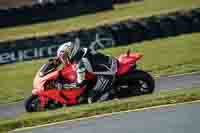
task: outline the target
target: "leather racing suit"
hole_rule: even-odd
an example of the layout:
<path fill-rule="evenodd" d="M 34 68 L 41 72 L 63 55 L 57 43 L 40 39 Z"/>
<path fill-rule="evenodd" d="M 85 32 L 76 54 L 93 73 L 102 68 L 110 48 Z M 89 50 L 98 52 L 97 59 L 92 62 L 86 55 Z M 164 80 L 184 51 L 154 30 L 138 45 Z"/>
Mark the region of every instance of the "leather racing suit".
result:
<path fill-rule="evenodd" d="M 87 102 L 103 101 L 107 100 L 109 97 L 109 91 L 111 90 L 115 75 L 117 71 L 117 61 L 116 59 L 109 56 L 104 55 L 104 54 L 93 51 L 87 48 L 80 48 L 76 55 L 73 57 L 72 62 L 74 62 L 78 64 L 77 69 L 77 81 L 80 85 L 85 80 L 85 76 L 86 72 L 89 72 L 97 76 L 96 84 L 91 88 L 90 89 L 88 95 L 89 93 L 89 101 Z"/>

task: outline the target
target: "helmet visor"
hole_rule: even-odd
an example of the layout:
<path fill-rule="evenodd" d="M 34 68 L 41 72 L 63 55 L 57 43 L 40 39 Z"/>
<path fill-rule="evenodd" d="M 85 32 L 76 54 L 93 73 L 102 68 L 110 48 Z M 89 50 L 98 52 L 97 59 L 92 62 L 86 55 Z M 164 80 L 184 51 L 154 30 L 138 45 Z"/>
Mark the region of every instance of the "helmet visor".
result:
<path fill-rule="evenodd" d="M 71 49 L 66 48 L 68 49 L 66 49 L 62 52 L 59 54 L 59 58 L 63 64 L 69 64 L 70 62 L 69 54 L 70 50 Z"/>

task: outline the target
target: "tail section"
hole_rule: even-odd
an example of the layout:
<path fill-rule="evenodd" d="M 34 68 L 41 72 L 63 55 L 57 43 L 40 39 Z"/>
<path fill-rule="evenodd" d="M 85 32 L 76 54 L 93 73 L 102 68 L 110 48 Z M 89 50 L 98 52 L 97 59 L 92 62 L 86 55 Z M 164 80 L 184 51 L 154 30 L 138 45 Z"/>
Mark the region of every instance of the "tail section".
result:
<path fill-rule="evenodd" d="M 119 75 L 124 74 L 129 71 L 129 70 L 131 67 L 131 66 L 135 65 L 137 61 L 141 58 L 142 58 L 143 55 L 140 53 L 131 53 L 129 49 L 126 54 L 124 54 L 120 55 L 118 59 L 119 63 L 118 72 L 117 74 Z"/>

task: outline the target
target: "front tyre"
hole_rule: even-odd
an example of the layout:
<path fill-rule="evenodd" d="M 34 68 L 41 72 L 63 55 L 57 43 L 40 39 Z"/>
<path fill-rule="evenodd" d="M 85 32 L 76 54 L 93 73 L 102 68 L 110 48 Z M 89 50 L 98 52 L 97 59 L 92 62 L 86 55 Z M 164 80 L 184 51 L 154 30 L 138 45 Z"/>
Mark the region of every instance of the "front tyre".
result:
<path fill-rule="evenodd" d="M 118 86 L 120 98 L 121 97 L 136 96 L 140 95 L 149 94 L 153 93 L 155 86 L 155 82 L 152 76 L 148 73 L 141 70 L 135 70 L 128 73 L 128 74 L 120 78 Z"/>
<path fill-rule="evenodd" d="M 25 102 L 25 110 L 28 112 L 36 112 L 40 111 L 40 101 L 38 96 L 37 95 L 33 95 L 29 97 Z"/>

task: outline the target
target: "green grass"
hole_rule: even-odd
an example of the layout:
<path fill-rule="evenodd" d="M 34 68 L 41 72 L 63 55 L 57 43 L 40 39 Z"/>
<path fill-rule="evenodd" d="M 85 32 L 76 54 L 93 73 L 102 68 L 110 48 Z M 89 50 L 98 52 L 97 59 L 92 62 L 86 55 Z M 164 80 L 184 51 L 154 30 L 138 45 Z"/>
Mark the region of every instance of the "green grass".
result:
<path fill-rule="evenodd" d="M 97 103 L 90 105 L 84 105 L 72 107 L 64 108 L 52 111 L 36 113 L 27 114 L 23 114 L 13 119 L 2 121 L 0 121 L 0 132 L 12 130 L 18 128 L 39 125 L 56 122 L 65 120 L 69 120 L 79 118 L 92 116 L 102 114 L 121 111 L 138 109 L 141 108 L 149 107 L 161 105 L 178 103 L 192 101 L 196 100 L 200 100 L 200 88 L 195 88 L 191 89 L 181 89 L 170 91 L 165 91 L 157 93 L 152 94 L 154 95 L 149 95 L 137 97 L 128 98 L 128 99 L 119 100 L 115 100 L 102 103 Z"/>
<path fill-rule="evenodd" d="M 189 72 L 200 71 L 200 38 L 200 33 L 193 33 L 195 34 L 184 35 L 162 39 L 155 40 L 151 41 L 147 41 L 142 43 L 133 44 L 125 47 L 112 48 L 103 50 L 104 53 L 114 55 L 112 56 L 117 56 L 120 54 L 125 52 L 129 47 L 133 51 L 141 52 L 145 55 L 139 62 L 139 68 L 150 72 L 155 76 L 166 75 L 177 74 Z M 0 86 L 1 84 L 0 91 L 1 92 L 0 99 L 0 103 L 5 103 L 17 101 L 24 99 L 24 97 L 31 95 L 32 86 L 32 82 L 34 75 L 41 65 L 46 62 L 46 58 L 42 60 L 36 60 L 27 62 L 5 65 L 0 67 Z"/>
<path fill-rule="evenodd" d="M 9 40 L 19 38 L 23 38 L 33 36 L 49 35 L 50 34 L 61 33 L 72 30 L 83 28 L 93 27 L 99 24 L 105 23 L 109 23 L 120 20 L 129 18 L 130 17 L 135 18 L 154 15 L 164 13 L 171 11 L 182 9 L 188 9 L 198 7 L 200 7 L 200 1 L 198 0 L 152 0 L 154 1 L 148 0 L 144 0 L 144 2 L 140 2 L 136 3 L 135 2 L 123 5 L 119 5 L 115 6 L 115 10 L 98 13 L 95 14 L 76 17 L 71 18 L 62 20 L 52 21 L 36 24 L 31 25 L 14 27 L 10 28 L 1 28 L 0 31 L 0 40 Z"/>
<path fill-rule="evenodd" d="M 131 49 L 131 51 L 139 52 L 144 54 L 143 58 L 139 63 L 140 68 L 153 73 L 155 76 L 166 75 L 179 74 L 187 72 L 199 71 L 200 69 L 200 44 L 199 46 L 200 41 L 199 36 L 200 38 L 200 33 L 195 33 L 193 34 L 183 35 L 176 37 L 172 37 L 164 39 L 159 39 L 151 41 L 146 41 L 142 43 L 135 44 L 123 47 L 113 48 L 107 49 L 103 51 L 105 54 L 109 54 L 114 56 L 118 56 L 119 54 L 123 53 L 129 49 Z"/>

